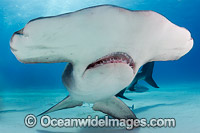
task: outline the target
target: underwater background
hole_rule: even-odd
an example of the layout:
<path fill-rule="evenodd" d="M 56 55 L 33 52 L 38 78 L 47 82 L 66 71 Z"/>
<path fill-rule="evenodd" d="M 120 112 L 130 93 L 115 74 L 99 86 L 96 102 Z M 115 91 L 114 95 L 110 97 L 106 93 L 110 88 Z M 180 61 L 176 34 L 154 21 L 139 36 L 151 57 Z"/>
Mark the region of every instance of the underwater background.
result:
<path fill-rule="evenodd" d="M 33 0 L 29 1 L 25 0 L 0 0 L 0 129 L 6 132 L 12 132 L 12 129 L 21 127 L 26 128 L 23 122 L 24 117 L 28 112 L 32 113 L 33 109 L 36 113 L 40 113 L 50 107 L 50 105 L 59 101 L 67 95 L 67 91 L 62 84 L 61 77 L 63 71 L 66 63 L 42 64 L 26 64 L 20 63 L 10 51 L 9 41 L 13 33 L 23 28 L 28 21 L 35 18 L 45 16 L 51 16 L 74 11 L 84 8 L 97 5 L 109 4 L 118 6 L 133 10 L 153 10 L 165 16 L 172 22 L 179 26 L 187 28 L 191 33 L 192 37 L 194 40 L 194 46 L 190 52 L 177 61 L 156 62 L 153 75 L 154 79 L 160 87 L 157 89 L 151 88 L 147 85 L 149 87 L 148 98 L 152 99 L 156 97 L 160 97 L 160 92 L 166 96 L 164 100 L 160 98 L 156 99 L 163 102 L 159 102 L 164 104 L 168 97 L 171 101 L 179 99 L 180 94 L 184 97 L 180 97 L 179 104 L 185 104 L 181 103 L 181 99 L 192 102 L 184 106 L 184 110 L 193 117 L 186 116 L 182 120 L 193 122 L 200 109 L 199 103 L 200 89 L 200 33 L 200 0 Z M 148 100 L 144 100 L 143 94 L 134 94 L 134 98 L 142 103 L 144 102 L 148 102 Z M 200 132 L 200 123 L 198 122 L 195 126 L 195 132 Z M 10 126 L 9 124 L 12 118 L 8 119 L 9 116 L 15 119 Z M 150 95 L 151 90 L 155 91 L 158 93 Z M 39 108 L 45 103 L 46 108 L 42 109 Z M 192 112 L 186 109 L 190 109 L 193 108 Z M 185 132 L 188 130 L 179 130 Z M 174 97 L 171 100 L 170 96 Z M 15 118 L 21 116 L 19 119 Z M 33 99 L 30 98 L 31 95 Z M 153 132 L 157 131 L 151 130 Z"/>

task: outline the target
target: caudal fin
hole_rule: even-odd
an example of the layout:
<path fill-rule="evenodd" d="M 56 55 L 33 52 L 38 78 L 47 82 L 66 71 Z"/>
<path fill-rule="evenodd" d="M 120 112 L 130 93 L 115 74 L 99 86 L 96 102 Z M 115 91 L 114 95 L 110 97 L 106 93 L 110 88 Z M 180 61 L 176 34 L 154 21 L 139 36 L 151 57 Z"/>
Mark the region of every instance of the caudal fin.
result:
<path fill-rule="evenodd" d="M 153 74 L 154 62 L 148 62 L 150 63 L 146 63 L 142 68 L 141 73 L 143 76 L 144 78 L 145 76 L 144 81 L 145 81 L 150 85 L 153 87 L 158 88 L 159 88 L 155 81 L 153 80 L 152 76 Z"/>
<path fill-rule="evenodd" d="M 153 79 L 152 77 L 148 77 L 144 80 L 153 87 L 155 88 L 159 88 L 159 87 Z"/>
<path fill-rule="evenodd" d="M 128 100 L 132 100 L 128 98 L 124 96 L 124 95 L 126 88 L 122 90 L 114 96 L 118 97 Z"/>
<path fill-rule="evenodd" d="M 71 108 L 78 106 L 80 106 L 84 103 L 82 102 L 73 100 L 70 96 L 68 96 L 65 98 L 60 102 L 44 112 L 38 115 L 39 116 L 49 113 L 60 110 L 64 109 Z"/>
<path fill-rule="evenodd" d="M 149 62 L 144 65 L 143 66 L 141 70 L 141 72 L 138 72 L 135 77 L 131 84 L 127 87 L 128 90 L 133 91 L 137 91 L 137 88 L 134 86 L 139 82 L 137 81 L 143 80 L 147 82 L 147 83 L 153 87 L 158 88 L 159 88 L 155 81 L 154 81 L 152 77 L 154 65 L 154 62 Z"/>

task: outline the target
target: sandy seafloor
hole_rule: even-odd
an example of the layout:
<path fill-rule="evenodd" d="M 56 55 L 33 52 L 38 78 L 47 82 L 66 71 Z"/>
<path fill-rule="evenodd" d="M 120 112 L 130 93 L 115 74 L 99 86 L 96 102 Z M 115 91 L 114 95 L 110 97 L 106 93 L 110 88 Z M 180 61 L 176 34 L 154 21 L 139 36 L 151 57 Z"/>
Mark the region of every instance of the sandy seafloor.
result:
<path fill-rule="evenodd" d="M 33 114 L 37 115 L 42 112 L 49 108 L 64 98 L 67 94 L 67 90 L 61 89 L 43 89 L 39 92 L 38 89 L 31 89 L 23 90 L 17 89 L 14 91 L 1 91 L 0 98 L 1 98 L 2 108 L 0 111 L 0 133 L 17 133 L 15 132 L 23 133 L 35 132 L 42 133 L 52 133 L 79 132 L 123 132 L 146 133 L 185 133 L 200 133 L 200 88 L 200 83 L 183 83 L 185 82 L 180 83 L 167 85 L 160 84 L 161 87 L 157 89 L 150 87 L 148 91 L 141 93 L 126 93 L 125 95 L 130 98 L 132 98 L 132 101 L 122 100 L 130 107 L 134 104 L 134 111 L 138 118 L 145 118 L 149 119 L 154 118 L 176 118 L 176 128 L 157 128 L 139 128 L 132 130 L 128 130 L 121 128 L 59 128 L 45 128 L 41 127 L 38 119 L 38 124 L 33 128 L 27 128 L 24 124 L 24 117 L 28 114 Z M 94 111 L 88 106 L 84 106 L 82 107 L 78 107 L 71 109 L 63 110 L 55 112 L 49 114 L 49 116 L 57 118 L 85 118 L 89 115 L 96 116 L 94 115 L 104 116 L 104 114 L 99 112 Z"/>

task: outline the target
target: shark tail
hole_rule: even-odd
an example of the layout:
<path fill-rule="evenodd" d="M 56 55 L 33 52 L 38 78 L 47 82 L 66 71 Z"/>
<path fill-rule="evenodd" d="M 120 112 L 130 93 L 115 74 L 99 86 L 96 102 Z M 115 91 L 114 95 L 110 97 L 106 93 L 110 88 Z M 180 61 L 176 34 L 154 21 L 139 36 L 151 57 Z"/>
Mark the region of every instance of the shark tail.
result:
<path fill-rule="evenodd" d="M 118 97 L 128 100 L 132 100 L 128 98 L 124 96 L 124 95 L 126 88 L 122 90 L 114 96 Z"/>
<path fill-rule="evenodd" d="M 152 77 L 151 75 L 151 77 L 147 77 L 143 80 L 145 81 L 150 85 L 155 88 L 159 88 L 159 87 L 156 83 Z"/>
<path fill-rule="evenodd" d="M 44 112 L 38 115 L 39 116 L 50 113 L 56 111 L 64 109 L 71 108 L 78 106 L 80 106 L 84 103 L 79 101 L 74 100 L 69 96 L 68 96 L 65 98 L 60 102 Z"/>
<path fill-rule="evenodd" d="M 128 90 L 137 92 L 138 91 L 136 87 L 135 86 L 138 82 L 139 80 L 143 80 L 147 82 L 150 85 L 155 88 L 159 88 L 159 87 L 156 83 L 152 77 L 154 65 L 155 62 L 149 62 L 144 65 L 143 66 L 141 70 L 141 72 L 137 73 L 137 74 L 132 82 L 129 86 L 122 90 L 117 94 L 115 95 L 118 97 L 120 97 L 124 99 L 131 100 L 127 98 L 124 95 L 126 89 L 128 89 Z"/>
<path fill-rule="evenodd" d="M 150 85 L 155 88 L 159 88 L 155 81 L 154 81 L 152 77 L 153 73 L 154 63 L 156 62 L 148 62 L 150 63 L 146 63 L 143 67 L 141 71 L 142 71 L 141 74 L 142 76 L 143 74 L 145 78 L 144 81 L 145 81 Z"/>

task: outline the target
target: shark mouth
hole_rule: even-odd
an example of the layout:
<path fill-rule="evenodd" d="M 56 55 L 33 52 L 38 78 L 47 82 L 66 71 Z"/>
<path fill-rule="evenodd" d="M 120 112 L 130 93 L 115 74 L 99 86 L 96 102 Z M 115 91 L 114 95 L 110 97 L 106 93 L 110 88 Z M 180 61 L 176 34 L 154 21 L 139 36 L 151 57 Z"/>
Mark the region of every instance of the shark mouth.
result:
<path fill-rule="evenodd" d="M 132 58 L 127 53 L 121 52 L 114 52 L 116 53 L 112 53 L 101 58 L 96 60 L 97 61 L 90 63 L 92 64 L 89 64 L 85 70 L 86 72 L 86 70 L 95 68 L 106 64 L 115 63 L 119 63 L 128 64 L 133 70 L 134 72 L 135 64 Z"/>

